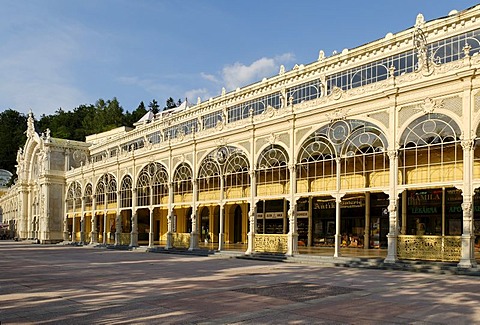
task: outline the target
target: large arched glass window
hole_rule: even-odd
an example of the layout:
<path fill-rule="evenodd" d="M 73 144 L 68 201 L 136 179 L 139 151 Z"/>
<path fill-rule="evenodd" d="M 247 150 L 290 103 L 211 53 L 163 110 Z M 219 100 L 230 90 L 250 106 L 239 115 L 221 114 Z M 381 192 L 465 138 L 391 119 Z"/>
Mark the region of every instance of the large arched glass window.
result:
<path fill-rule="evenodd" d="M 191 167 L 185 163 L 181 163 L 176 169 L 173 175 L 173 182 L 174 190 L 173 188 L 174 196 L 174 202 L 185 202 L 191 200 L 191 195 L 193 191 L 193 185 L 192 183 L 193 175 Z"/>
<path fill-rule="evenodd" d="M 116 190 L 117 192 L 117 185 L 116 180 L 114 176 L 110 174 L 104 174 L 99 180 L 96 187 L 95 192 L 96 205 L 96 209 L 101 209 L 105 208 L 110 204 L 116 203 L 117 195 Z"/>
<path fill-rule="evenodd" d="M 205 158 L 202 162 L 199 169 L 198 182 L 198 187 L 200 197 L 203 193 L 201 192 L 216 191 L 220 190 L 221 176 L 221 171 L 220 166 L 216 159 L 216 155 L 217 151 L 214 151 Z"/>
<path fill-rule="evenodd" d="M 137 184 L 137 205 L 139 206 L 158 205 L 162 203 L 162 199 L 168 198 L 168 174 L 165 167 L 159 163 L 150 163 L 141 170 Z"/>
<path fill-rule="evenodd" d="M 412 122 L 403 133 L 400 139 L 400 153 L 399 166 L 404 184 L 411 184 L 462 180 L 463 176 L 463 155 L 460 138 L 461 132 L 459 127 L 453 119 L 443 114 L 426 114 Z"/>
<path fill-rule="evenodd" d="M 225 179 L 225 190 L 227 198 L 240 198 L 248 196 L 247 189 L 250 185 L 249 165 L 248 158 L 242 150 L 232 147 L 227 147 L 227 155 L 225 161 L 224 169 Z"/>
<path fill-rule="evenodd" d="M 361 189 L 369 187 L 383 187 L 388 186 L 389 176 L 389 162 L 386 150 L 388 146 L 386 138 L 382 131 L 372 123 L 359 120 L 340 120 L 320 128 L 306 139 L 301 148 L 299 153 L 297 173 L 297 188 L 299 192 L 331 191 L 336 189 L 336 175 L 340 172 L 341 189 Z M 337 171 L 336 158 L 340 158 L 340 170 Z"/>
<path fill-rule="evenodd" d="M 150 197 L 151 187 L 150 185 L 151 181 L 151 177 L 149 173 L 148 168 L 143 168 L 138 178 L 136 186 L 137 202 L 137 206 L 141 207 L 144 206 L 149 206 L 150 204 Z"/>
<path fill-rule="evenodd" d="M 104 184 L 102 177 L 97 184 L 95 191 L 96 209 L 103 209 L 105 204 L 105 182 Z"/>
<path fill-rule="evenodd" d="M 379 128 L 372 124 L 367 122 L 356 120 L 349 120 L 340 122 L 343 124 L 332 125 L 336 128 L 340 126 L 345 130 L 345 137 L 341 150 L 342 164 L 340 172 L 341 176 L 341 185 L 342 189 L 377 187 L 389 186 L 389 159 L 387 153 L 388 144 L 385 136 Z"/>
<path fill-rule="evenodd" d="M 479 178 L 480 180 L 480 124 L 479 124 L 476 131 L 476 135 L 474 143 L 474 159 L 473 174 L 473 178 L 478 180 Z"/>
<path fill-rule="evenodd" d="M 107 174 L 105 179 L 106 183 L 106 185 L 107 207 L 111 207 L 115 208 L 116 207 L 117 199 L 117 183 L 115 177 L 109 174 Z"/>
<path fill-rule="evenodd" d="M 336 190 L 336 167 L 335 158 L 336 156 L 335 149 L 326 136 L 320 132 L 316 132 L 309 136 L 302 145 L 299 154 L 297 169 L 297 192 L 313 192 L 331 190 Z"/>
<path fill-rule="evenodd" d="M 168 203 L 168 196 L 169 192 L 168 183 L 168 174 L 166 168 L 162 165 L 158 163 L 153 163 L 149 165 L 149 167 L 151 176 L 151 180 L 153 205 L 158 205 L 162 203 Z"/>
<path fill-rule="evenodd" d="M 66 202 L 67 206 L 67 211 L 70 212 L 76 212 L 81 211 L 81 200 L 82 196 L 81 191 L 81 187 L 80 183 L 76 182 L 72 182 L 68 188 L 67 194 L 67 198 Z"/>
<path fill-rule="evenodd" d="M 121 183 L 120 190 L 120 207 L 123 208 L 127 208 L 132 207 L 132 178 L 128 175 L 123 178 L 123 179 Z"/>
<path fill-rule="evenodd" d="M 287 194 L 289 190 L 288 186 L 286 186 L 289 181 L 288 156 L 285 150 L 281 147 L 277 145 L 271 145 L 264 149 L 260 155 L 258 162 L 256 173 L 257 173 L 257 195 L 270 195 Z"/>
<path fill-rule="evenodd" d="M 87 211 L 91 211 L 92 209 L 93 190 L 93 187 L 91 183 L 88 183 L 85 187 L 84 197 L 85 203 L 85 210 Z"/>

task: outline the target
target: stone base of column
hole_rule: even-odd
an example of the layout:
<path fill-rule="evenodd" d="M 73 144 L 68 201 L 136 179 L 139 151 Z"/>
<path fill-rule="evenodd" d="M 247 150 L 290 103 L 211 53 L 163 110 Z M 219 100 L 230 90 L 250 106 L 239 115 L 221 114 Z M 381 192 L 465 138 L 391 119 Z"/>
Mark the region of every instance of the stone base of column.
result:
<path fill-rule="evenodd" d="M 341 239 L 341 235 L 336 235 L 334 236 L 335 240 L 335 245 L 334 256 L 332 257 L 340 257 L 341 255 L 340 251 Z"/>
<path fill-rule="evenodd" d="M 477 264 L 475 259 L 461 259 L 459 263 L 457 265 L 458 268 L 462 268 L 465 269 L 470 268 L 474 268 L 478 265 Z"/>
<path fill-rule="evenodd" d="M 64 231 L 66 232 L 63 232 L 63 239 L 64 241 L 68 241 L 70 240 L 69 236 L 70 237 L 68 232 Z"/>
<path fill-rule="evenodd" d="M 132 232 L 131 234 L 130 247 L 138 247 L 138 233 L 136 232 Z"/>
<path fill-rule="evenodd" d="M 398 261 L 397 252 L 397 235 L 393 235 L 387 234 L 388 245 L 388 249 L 387 256 L 384 261 L 384 263 L 387 263 L 392 264 L 397 262 Z"/>
<path fill-rule="evenodd" d="M 173 234 L 171 232 L 167 232 L 167 239 L 165 248 L 166 250 L 174 248 L 173 247 Z"/>
<path fill-rule="evenodd" d="M 245 254 L 252 254 L 256 251 L 254 251 L 254 246 L 255 234 L 251 232 L 250 231 L 247 235 L 247 241 L 248 239 L 247 248 L 247 252 L 246 250 Z"/>
<path fill-rule="evenodd" d="M 364 249 L 369 249 L 370 242 L 369 239 L 370 236 L 369 233 L 365 233 L 364 238 Z"/>
<path fill-rule="evenodd" d="M 224 233 L 220 233 L 219 236 L 219 243 L 218 250 L 220 251 L 224 250 L 225 246 L 225 235 Z"/>
<path fill-rule="evenodd" d="M 287 252 L 286 255 L 291 256 L 297 255 L 298 253 L 298 234 L 294 233 L 296 234 L 289 233 L 288 236 Z"/>
<path fill-rule="evenodd" d="M 147 246 L 152 247 L 154 246 L 154 234 L 155 233 L 151 232 L 149 234 L 149 245 Z"/>
<path fill-rule="evenodd" d="M 196 233 L 191 233 L 190 240 L 190 245 L 189 249 L 190 251 L 195 250 L 199 248 L 198 244 L 199 242 L 199 234 L 195 232 Z"/>
<path fill-rule="evenodd" d="M 83 244 L 85 243 L 85 234 L 86 233 L 82 232 L 80 234 L 80 243 Z"/>
<path fill-rule="evenodd" d="M 461 259 L 457 265 L 458 268 L 473 268 L 477 266 L 477 264 L 475 260 L 473 242 L 474 244 L 474 236 L 466 235 L 462 235 L 461 241 L 462 241 L 461 245 L 462 245 Z"/>
<path fill-rule="evenodd" d="M 92 232 L 91 235 L 90 245 L 91 244 L 96 244 L 98 240 L 97 238 L 97 234 L 96 232 Z"/>

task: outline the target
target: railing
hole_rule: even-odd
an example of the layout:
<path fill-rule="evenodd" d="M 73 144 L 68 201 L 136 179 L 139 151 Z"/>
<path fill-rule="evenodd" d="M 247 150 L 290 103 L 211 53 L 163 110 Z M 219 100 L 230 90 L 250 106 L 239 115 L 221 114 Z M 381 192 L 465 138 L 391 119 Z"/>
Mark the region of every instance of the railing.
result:
<path fill-rule="evenodd" d="M 287 251 L 288 235 L 280 234 L 255 234 L 254 239 L 254 251 L 257 252 L 282 253 L 286 253 Z"/>
<path fill-rule="evenodd" d="M 461 257 L 461 236 L 426 236 L 404 235 L 399 235 L 397 241 L 397 253 L 399 259 L 413 259 L 426 260 L 443 261 L 458 262 Z"/>
<path fill-rule="evenodd" d="M 180 247 L 185 248 L 189 248 L 190 246 L 190 240 L 191 234 L 189 233 L 172 233 L 172 243 L 173 247 L 179 248 Z M 160 238 L 160 241 L 164 241 L 166 242 L 168 237 L 168 233 L 164 233 Z"/>
<path fill-rule="evenodd" d="M 119 236 L 119 245 L 130 245 L 131 241 L 131 234 L 129 233 L 120 233 Z"/>

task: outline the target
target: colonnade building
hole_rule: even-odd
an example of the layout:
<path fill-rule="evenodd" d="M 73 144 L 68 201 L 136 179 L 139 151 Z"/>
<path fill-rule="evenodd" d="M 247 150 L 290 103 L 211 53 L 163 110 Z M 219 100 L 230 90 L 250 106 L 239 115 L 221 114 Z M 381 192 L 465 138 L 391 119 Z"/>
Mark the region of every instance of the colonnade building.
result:
<path fill-rule="evenodd" d="M 17 182 L 0 199 L 4 222 L 11 223 L 20 238 L 36 238 L 42 243 L 66 241 L 136 246 L 140 245 L 189 248 L 194 251 L 207 240 L 221 250 L 242 246 L 245 253 L 267 252 L 296 255 L 306 246 L 310 253 L 330 246 L 329 254 L 338 258 L 344 249 L 386 249 L 386 262 L 394 263 L 403 259 L 452 261 L 463 267 L 474 267 L 480 221 L 480 80 L 477 76 L 480 66 L 480 5 L 460 12 L 453 11 L 445 17 L 426 22 L 420 13 L 413 27 L 358 47 L 327 56 L 321 50 L 315 63 L 296 65 L 288 72 L 282 65 L 278 74 L 250 85 L 192 105 L 186 102 L 176 110 L 145 115 L 133 128 L 124 127 L 86 137 L 85 143 L 50 137 L 49 130 L 40 134 L 35 131 L 32 113 L 28 118 L 27 142 L 18 152 Z"/>

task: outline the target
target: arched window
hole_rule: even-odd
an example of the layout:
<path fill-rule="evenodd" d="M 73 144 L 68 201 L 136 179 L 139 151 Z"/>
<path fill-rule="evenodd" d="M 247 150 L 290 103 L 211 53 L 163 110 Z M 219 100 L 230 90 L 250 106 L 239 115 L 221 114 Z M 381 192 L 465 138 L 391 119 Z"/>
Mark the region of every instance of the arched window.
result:
<path fill-rule="evenodd" d="M 136 187 L 137 201 L 137 206 L 141 207 L 142 206 L 146 206 L 150 205 L 151 177 L 147 169 L 143 168 L 138 178 Z"/>
<path fill-rule="evenodd" d="M 192 170 L 188 164 L 182 162 L 176 169 L 173 175 L 173 186 L 174 198 L 175 202 L 181 202 L 190 201 L 192 197 L 188 197 L 185 195 L 193 193 L 193 186 L 192 182 L 193 176 Z"/>
<path fill-rule="evenodd" d="M 460 139 L 461 132 L 459 127 L 453 119 L 443 114 L 426 114 L 412 122 L 403 133 L 400 139 L 399 166 L 403 176 L 402 179 L 405 184 L 425 183 L 436 182 L 462 180 L 463 176 L 463 156 Z"/>
<path fill-rule="evenodd" d="M 389 185 L 389 159 L 387 153 L 388 144 L 385 136 L 379 128 L 372 124 L 367 122 L 356 120 L 343 121 L 348 122 L 348 126 L 345 141 L 342 145 L 342 161 L 341 172 L 342 189 L 362 188 L 373 187 L 384 187 Z"/>
<path fill-rule="evenodd" d="M 108 175 L 105 180 L 106 182 L 107 205 L 109 208 L 110 204 L 114 204 L 116 208 L 117 198 L 117 183 L 115 177 L 109 174 L 106 175 Z"/>
<path fill-rule="evenodd" d="M 152 189 L 152 193 L 153 205 L 157 205 L 161 204 L 164 198 L 168 198 L 169 191 L 168 184 L 168 174 L 166 168 L 162 165 L 158 163 L 150 164 L 150 171 L 152 183 L 151 182 Z M 169 203 L 168 202 L 163 203 Z"/>
<path fill-rule="evenodd" d="M 81 211 L 81 201 L 82 197 L 81 192 L 81 184 L 75 181 L 71 183 L 69 187 L 68 186 L 66 205 L 67 203 L 67 211 L 70 212 L 77 212 Z"/>
<path fill-rule="evenodd" d="M 84 197 L 85 201 L 85 210 L 87 211 L 91 211 L 92 209 L 93 190 L 93 187 L 91 183 L 88 183 L 85 187 Z"/>
<path fill-rule="evenodd" d="M 262 195 L 275 195 L 288 193 L 288 188 L 286 185 L 289 180 L 288 160 L 288 156 L 284 149 L 277 145 L 271 145 L 264 149 L 260 155 L 258 162 L 256 173 L 257 173 L 257 194 Z"/>
<path fill-rule="evenodd" d="M 123 179 L 121 183 L 120 190 L 120 207 L 123 208 L 127 208 L 132 207 L 132 180 L 131 176 L 127 175 Z"/>
<path fill-rule="evenodd" d="M 224 168 L 226 198 L 239 198 L 247 196 L 246 190 L 250 185 L 250 179 L 249 170 L 250 168 L 247 156 L 245 154 L 242 150 L 232 147 L 228 147 L 228 154 L 226 158 Z"/>
<path fill-rule="evenodd" d="M 201 162 L 199 170 L 198 181 L 198 185 L 199 195 L 202 196 L 202 192 L 212 191 L 216 191 L 220 190 L 221 177 L 221 170 L 219 164 L 215 158 L 217 153 L 217 150 L 211 153 Z"/>
<path fill-rule="evenodd" d="M 106 208 L 109 203 L 116 203 L 117 195 L 116 193 L 117 189 L 117 185 L 116 180 L 114 176 L 110 174 L 104 174 L 99 180 L 96 187 L 95 192 L 96 205 L 96 209 L 102 209 Z"/>
<path fill-rule="evenodd" d="M 386 137 L 378 127 L 371 123 L 365 121 L 352 119 L 336 121 L 319 129 L 307 138 L 300 149 L 298 161 L 297 176 L 297 191 L 302 192 L 330 191 L 336 189 L 336 175 L 340 172 L 341 189 L 362 189 L 368 187 L 383 187 L 388 186 L 389 176 L 389 161 L 386 152 L 388 146 Z M 340 170 L 337 171 L 336 158 L 340 159 Z"/>
<path fill-rule="evenodd" d="M 162 199 L 168 197 L 168 174 L 165 167 L 159 163 L 150 163 L 141 170 L 137 183 L 137 206 L 147 206 L 151 204 L 158 205 L 162 203 Z"/>
<path fill-rule="evenodd" d="M 311 192 L 331 190 L 335 190 L 336 186 L 336 167 L 335 158 L 336 156 L 335 149 L 326 136 L 321 134 L 322 133 L 315 132 L 307 138 L 300 149 L 297 168 L 297 192 Z"/>

